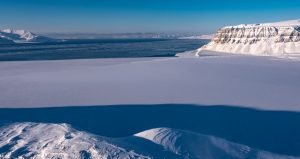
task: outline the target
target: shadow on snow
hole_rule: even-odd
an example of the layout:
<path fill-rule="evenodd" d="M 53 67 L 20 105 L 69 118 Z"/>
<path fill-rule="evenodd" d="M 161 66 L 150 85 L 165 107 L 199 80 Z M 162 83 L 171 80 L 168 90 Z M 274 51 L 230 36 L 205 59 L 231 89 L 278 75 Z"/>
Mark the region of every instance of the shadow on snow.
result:
<path fill-rule="evenodd" d="M 300 155 L 300 112 L 272 111 L 266 111 L 235 107 L 225 106 L 206 106 L 175 104 L 166 104 L 164 105 L 128 105 L 69 107 L 52 108 L 0 109 L 0 116 L 1 126 L 8 123 L 15 122 L 31 122 L 54 123 L 66 123 L 70 124 L 75 128 L 80 129 L 95 134 L 110 137 L 125 137 L 148 129 L 162 127 L 181 129 L 219 137 L 238 143 L 252 147 L 276 153 L 296 156 Z"/>

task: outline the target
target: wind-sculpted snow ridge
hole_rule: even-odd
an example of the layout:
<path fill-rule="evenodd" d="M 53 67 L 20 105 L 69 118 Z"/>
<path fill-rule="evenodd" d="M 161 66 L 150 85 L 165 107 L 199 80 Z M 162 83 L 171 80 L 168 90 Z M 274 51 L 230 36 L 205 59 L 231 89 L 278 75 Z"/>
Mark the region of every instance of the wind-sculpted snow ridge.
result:
<path fill-rule="evenodd" d="M 199 56 L 203 50 L 208 50 L 212 51 L 232 53 L 257 55 L 262 56 L 272 56 L 288 58 L 300 58 L 300 20 L 293 20 L 287 21 L 273 23 L 253 24 L 243 24 L 235 26 L 227 26 L 220 29 L 216 34 L 212 41 L 208 44 L 199 49 L 196 55 Z"/>
<path fill-rule="evenodd" d="M 5 42 L 8 43 L 17 43 L 34 42 L 50 42 L 55 40 L 47 37 L 39 36 L 35 34 L 25 30 L 19 30 L 7 29 L 3 29 L 5 30 L 0 30 L 0 44 L 1 44 L 5 43 L 1 40 L 4 39 L 5 39 Z"/>
<path fill-rule="evenodd" d="M 156 128 L 158 129 L 153 129 L 136 134 L 136 136 L 142 137 L 161 145 L 167 150 L 172 152 L 185 158 L 194 159 L 206 158 L 211 159 L 272 159 L 287 159 L 287 158 L 291 159 L 295 157 L 293 157 L 276 155 L 265 151 L 261 151 L 251 148 L 247 146 L 234 143 L 227 141 L 223 139 L 211 136 L 204 135 L 191 132 L 166 128 Z"/>
<path fill-rule="evenodd" d="M 152 129 L 139 133 L 127 138 L 118 138 L 114 139 L 110 138 L 93 135 L 88 133 L 76 130 L 65 124 L 25 123 L 17 123 L 5 126 L 0 129 L 0 158 L 29 158 L 42 159 L 55 158 L 66 159 L 70 158 L 87 159 L 137 159 L 160 158 L 167 158 L 162 154 L 167 151 L 174 154 L 173 159 L 198 159 L 202 158 L 209 159 L 236 159 L 241 159 L 245 158 L 250 159 L 275 159 L 288 158 L 292 159 L 294 157 L 283 156 L 277 155 L 267 152 L 256 150 L 244 145 L 237 144 L 218 138 L 185 131 L 163 128 Z M 147 153 L 147 155 L 135 152 L 132 147 L 138 148 L 139 152 Z M 133 142 L 133 137 L 139 138 L 138 142 Z M 144 144 L 147 142 L 153 143 L 156 146 L 151 148 L 150 143 Z M 152 157 L 149 152 L 155 153 Z M 158 151 L 160 147 L 164 152 Z"/>

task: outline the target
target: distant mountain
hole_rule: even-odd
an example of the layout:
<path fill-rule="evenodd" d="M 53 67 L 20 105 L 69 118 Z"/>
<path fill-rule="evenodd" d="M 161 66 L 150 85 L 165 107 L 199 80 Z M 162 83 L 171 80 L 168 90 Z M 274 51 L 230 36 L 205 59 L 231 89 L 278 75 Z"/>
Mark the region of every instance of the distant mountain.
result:
<path fill-rule="evenodd" d="M 214 38 L 214 34 L 209 34 L 207 35 L 196 35 L 184 37 L 180 37 L 179 39 L 199 39 L 210 40 Z"/>
<path fill-rule="evenodd" d="M 294 20 L 279 22 L 272 23 L 252 24 L 244 24 L 233 26 L 227 26 L 220 29 L 216 34 L 212 41 L 198 50 L 198 54 L 203 50 L 208 50 L 220 52 L 224 52 L 240 54 L 247 54 L 265 56 L 275 56 L 282 57 L 295 58 L 300 57 L 300 19 L 298 20 Z"/>
<path fill-rule="evenodd" d="M 178 39 L 182 37 L 189 37 L 194 35 L 196 34 L 186 33 L 114 33 L 108 34 L 90 33 L 48 33 L 43 35 L 53 38 L 64 39 Z"/>
<path fill-rule="evenodd" d="M 50 38 L 42 36 L 37 35 L 28 31 L 22 30 L 4 29 L 5 30 L 0 30 L 0 44 L 7 43 L 28 43 L 32 42 L 33 43 L 38 42 L 36 43 L 43 42 L 48 42 L 57 41 L 57 40 Z"/>

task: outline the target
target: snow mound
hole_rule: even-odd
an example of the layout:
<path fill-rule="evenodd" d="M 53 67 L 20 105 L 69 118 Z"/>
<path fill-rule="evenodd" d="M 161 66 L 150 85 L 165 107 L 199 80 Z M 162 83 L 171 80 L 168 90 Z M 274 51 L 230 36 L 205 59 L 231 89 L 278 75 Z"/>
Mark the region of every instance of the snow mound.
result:
<path fill-rule="evenodd" d="M 1 39 L 5 39 L 12 42 L 17 43 L 35 42 L 46 42 L 53 41 L 55 40 L 47 37 L 39 36 L 35 34 L 25 30 L 19 30 L 7 29 L 3 29 L 5 30 L 0 30 L 0 37 Z M 2 44 L 1 40 L 0 43 Z"/>
<path fill-rule="evenodd" d="M 183 157 L 188 158 L 198 159 L 203 158 L 209 158 L 216 159 L 220 158 L 225 159 L 250 159 L 254 158 L 265 159 L 283 159 L 292 158 L 294 157 L 282 156 L 278 155 L 267 152 L 254 149 L 247 146 L 234 143 L 227 141 L 223 139 L 211 136 L 204 135 L 191 132 L 171 129 L 167 128 L 158 128 L 139 133 L 134 135 L 136 136 L 147 139 L 157 144 L 162 145 L 165 149 Z"/>
<path fill-rule="evenodd" d="M 196 55 L 200 55 L 203 50 L 232 53 L 237 54 L 246 54 L 262 56 L 273 56 L 287 58 L 300 59 L 300 20 L 290 20 L 292 21 L 287 21 L 271 23 L 255 24 L 243 24 L 235 26 L 227 26 L 220 29 L 216 34 L 212 41 L 208 44 L 199 49 Z"/>
<path fill-rule="evenodd" d="M 0 158 L 32 158 L 39 159 L 54 158 L 67 159 L 71 158 L 76 159 L 88 159 L 86 158 L 104 159 L 108 158 L 111 159 L 124 158 L 128 159 L 135 158 L 143 159 L 148 157 L 143 156 L 116 146 L 107 142 L 104 138 L 99 137 L 83 132 L 72 129 L 69 125 L 65 124 L 47 124 L 25 123 L 18 123 L 16 124 L 10 125 L 0 130 Z"/>
<path fill-rule="evenodd" d="M 195 58 L 195 53 L 197 53 L 197 50 L 193 50 L 191 51 L 187 51 L 180 53 L 178 53 L 174 56 L 178 57 L 185 58 Z"/>
<path fill-rule="evenodd" d="M 288 158 L 293 159 L 293 157 L 276 155 L 268 152 L 256 150 L 244 145 L 237 144 L 215 137 L 184 131 L 166 128 L 158 128 L 145 131 L 126 138 L 110 138 L 93 135 L 86 132 L 75 130 L 70 125 L 64 124 L 57 124 L 35 123 L 26 122 L 24 123 L 17 123 L 4 126 L 0 129 L 0 158 L 33 158 L 37 159 L 52 158 L 69 159 L 67 158 L 90 159 L 139 159 L 164 158 L 165 151 L 175 155 L 171 159 L 198 159 L 202 158 L 221 159 L 244 159 L 242 158 L 253 159 L 257 158 L 264 159 L 275 159 Z M 135 138 L 141 140 L 131 140 Z M 144 153 L 135 153 L 138 151 Z"/>

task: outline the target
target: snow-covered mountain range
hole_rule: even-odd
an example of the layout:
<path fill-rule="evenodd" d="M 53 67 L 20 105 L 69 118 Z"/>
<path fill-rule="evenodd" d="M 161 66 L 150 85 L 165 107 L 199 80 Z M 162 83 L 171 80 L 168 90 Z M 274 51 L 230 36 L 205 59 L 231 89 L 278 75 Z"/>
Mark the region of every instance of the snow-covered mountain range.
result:
<path fill-rule="evenodd" d="M 205 34 L 203 35 L 195 35 L 183 37 L 178 38 L 180 39 L 199 39 L 210 40 L 214 38 L 214 34 Z"/>
<path fill-rule="evenodd" d="M 7 29 L 3 29 L 5 30 L 0 30 L 0 44 L 7 43 L 21 43 L 38 42 L 50 42 L 55 40 L 47 37 L 41 36 L 40 36 L 25 30 L 19 30 Z"/>
<path fill-rule="evenodd" d="M 73 158 L 84 159 L 88 158 L 97 159 L 148 159 L 152 158 L 183 159 L 193 159 L 208 158 L 213 159 L 217 158 L 228 159 L 254 159 L 258 158 L 263 159 L 268 159 L 295 158 L 288 156 L 284 156 L 262 151 L 238 144 L 219 138 L 180 130 L 165 128 L 160 128 L 148 130 L 125 138 L 110 138 L 93 135 L 86 132 L 75 130 L 69 125 L 63 124 L 30 123 L 17 123 L 4 126 L 0 129 L 0 158 L 33 158 L 37 159 L 52 158 L 59 158 L 64 159 Z"/>
<path fill-rule="evenodd" d="M 252 24 L 243 24 L 235 26 L 228 26 L 224 27 L 217 31 L 212 41 L 208 44 L 199 49 L 197 55 L 199 55 L 202 50 L 206 50 L 231 53 L 246 54 L 258 55 L 267 56 L 275 56 L 282 57 L 295 58 L 300 57 L 300 19 L 294 20 L 279 22 L 272 23 Z"/>
<path fill-rule="evenodd" d="M 210 35 L 200 35 L 196 33 L 170 33 L 156 32 L 158 33 L 152 32 L 154 33 L 112 33 L 108 34 L 94 33 L 46 33 L 42 35 L 46 35 L 45 36 L 57 39 L 210 39 L 213 37 Z"/>

